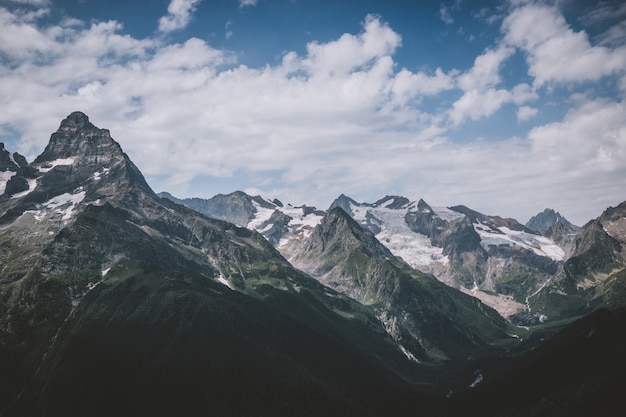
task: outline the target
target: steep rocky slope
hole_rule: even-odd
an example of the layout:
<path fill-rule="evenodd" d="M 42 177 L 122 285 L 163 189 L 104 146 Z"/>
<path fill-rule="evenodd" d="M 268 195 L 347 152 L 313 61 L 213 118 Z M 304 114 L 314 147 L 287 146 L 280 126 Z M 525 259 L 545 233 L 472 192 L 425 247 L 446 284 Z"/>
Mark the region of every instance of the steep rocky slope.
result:
<path fill-rule="evenodd" d="M 611 207 L 604 211 L 601 216 L 587 223 L 574 237 L 572 244 L 572 253 L 554 278 L 552 284 L 539 293 L 537 297 L 538 308 L 548 314 L 560 314 L 563 310 L 575 314 L 584 314 L 598 307 L 613 307 L 623 305 L 626 301 L 624 294 L 626 274 L 626 201 L 615 207 Z"/>
<path fill-rule="evenodd" d="M 394 341 L 385 332 L 372 311 L 293 268 L 260 234 L 222 221 L 213 220 L 155 195 L 141 174 L 105 129 L 98 129 L 79 111 L 65 118 L 42 154 L 30 165 L 9 179 L 26 185 L 23 191 L 6 190 L 0 199 L 0 409 L 4 415 L 130 415 L 167 414 L 177 409 L 197 413 L 219 413 L 244 390 L 247 401 L 236 405 L 242 414 L 251 412 L 261 403 L 267 412 L 285 413 L 295 407 L 309 407 L 313 415 L 337 408 L 348 414 L 372 413 L 378 405 L 366 398 L 364 406 L 359 399 L 368 385 L 384 390 L 395 385 L 402 391 L 402 378 L 418 376 Z"/>
<path fill-rule="evenodd" d="M 328 212 L 315 229 L 298 255 L 292 259 L 293 264 L 317 278 L 325 284 L 375 309 L 380 320 L 410 358 L 422 361 L 429 361 L 465 357 L 476 354 L 480 349 L 490 346 L 511 344 L 515 329 L 510 326 L 494 311 L 477 300 L 445 285 L 431 276 L 416 271 L 397 258 L 367 230 L 360 227 L 343 209 L 336 207 Z"/>

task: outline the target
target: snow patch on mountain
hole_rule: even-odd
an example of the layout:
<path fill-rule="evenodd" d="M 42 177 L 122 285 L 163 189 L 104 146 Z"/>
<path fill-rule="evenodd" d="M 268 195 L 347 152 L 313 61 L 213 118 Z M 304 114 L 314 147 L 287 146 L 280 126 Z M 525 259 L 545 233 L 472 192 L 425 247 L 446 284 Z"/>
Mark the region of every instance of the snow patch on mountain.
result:
<path fill-rule="evenodd" d="M 464 215 L 455 211 L 452 210 L 446 207 L 431 207 L 434 212 L 437 216 L 438 217 L 448 222 L 451 222 L 457 219 L 464 217 Z"/>
<path fill-rule="evenodd" d="M 301 230 L 305 238 L 310 236 L 313 230 L 322 220 L 323 216 L 314 212 L 306 214 L 303 207 L 293 207 L 290 205 L 276 208 L 293 219 L 287 225 L 295 230 Z"/>
<path fill-rule="evenodd" d="M 94 173 L 93 176 L 94 181 L 98 181 L 101 179 L 102 175 L 106 175 L 110 170 L 110 168 L 103 168 L 103 170 Z"/>
<path fill-rule="evenodd" d="M 39 172 L 44 173 L 48 172 L 57 166 L 62 166 L 71 165 L 75 162 L 75 158 L 60 158 L 55 160 L 43 163 L 42 163 L 40 167 L 38 168 Z"/>
<path fill-rule="evenodd" d="M 474 374 L 476 377 L 472 383 L 468 386 L 469 388 L 473 388 L 483 381 L 484 377 L 481 371 L 480 370 L 476 370 Z"/>
<path fill-rule="evenodd" d="M 474 228 L 481 238 L 481 246 L 487 251 L 493 246 L 507 245 L 508 246 L 518 246 L 533 251 L 536 255 L 548 257 L 556 261 L 562 261 L 565 256 L 564 250 L 548 238 L 523 231 L 512 230 L 506 227 L 499 227 L 495 229 L 486 224 L 480 223 L 474 223 Z"/>
<path fill-rule="evenodd" d="M 261 233 L 265 230 L 259 229 L 268 221 L 275 210 L 274 208 L 267 208 L 262 206 L 261 204 L 254 200 L 251 201 L 256 211 L 255 216 L 248 224 L 247 226 L 249 229 L 253 229 Z M 268 227 L 272 227 L 269 224 Z"/>
<path fill-rule="evenodd" d="M 420 363 L 420 361 L 409 351 L 403 346 L 400 344 L 398 344 L 398 346 L 403 353 L 408 359 L 417 363 Z"/>
<path fill-rule="evenodd" d="M 85 199 L 86 192 L 82 190 L 73 194 L 66 193 L 56 196 L 45 202 L 37 206 L 37 210 L 26 211 L 33 214 L 35 219 L 39 221 L 49 217 L 59 217 L 60 215 L 62 221 L 66 222 L 72 219 L 75 208 Z"/>
<path fill-rule="evenodd" d="M 37 184 L 37 179 L 28 179 L 27 181 L 28 185 L 28 189 L 19 193 L 14 194 L 11 198 L 13 199 L 20 198 L 27 195 L 32 192 L 35 188 Z"/>
<path fill-rule="evenodd" d="M 0 171 L 0 195 L 4 193 L 6 186 L 6 185 L 10 178 L 12 178 L 16 173 L 17 172 L 9 171 Z"/>
<path fill-rule="evenodd" d="M 250 220 L 246 227 L 257 231 L 262 234 L 270 230 L 274 225 L 270 220 L 271 216 L 277 211 L 282 213 L 290 218 L 289 222 L 286 225 L 289 231 L 280 240 L 277 246 L 278 249 L 288 246 L 295 240 L 300 241 L 309 237 L 314 229 L 324 217 L 314 210 L 307 210 L 306 206 L 295 207 L 289 204 L 285 206 L 278 206 L 267 200 L 273 207 L 265 207 L 255 200 L 251 200 L 255 210 L 254 218 Z"/>
<path fill-rule="evenodd" d="M 66 221 L 72 218 L 72 214 L 77 205 L 83 201 L 87 192 L 81 191 L 75 194 L 65 193 L 60 195 L 53 198 L 42 204 L 42 207 L 44 207 L 54 211 L 56 213 L 62 215 L 62 220 Z"/>
<path fill-rule="evenodd" d="M 222 275 L 220 275 L 217 279 L 218 282 L 228 287 L 229 289 L 234 290 L 234 289 L 231 285 L 229 281 Z"/>

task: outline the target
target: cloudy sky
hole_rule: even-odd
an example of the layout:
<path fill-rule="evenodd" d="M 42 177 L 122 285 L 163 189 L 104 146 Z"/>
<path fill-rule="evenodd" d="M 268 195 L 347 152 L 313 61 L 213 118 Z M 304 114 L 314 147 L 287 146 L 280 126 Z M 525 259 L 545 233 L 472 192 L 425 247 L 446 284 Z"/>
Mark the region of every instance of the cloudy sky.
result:
<path fill-rule="evenodd" d="M 76 109 L 85 112 L 97 127 L 108 128 L 157 191 L 168 191 L 179 197 L 206 197 L 241 190 L 288 202 L 325 208 L 342 192 L 361 202 L 372 202 L 391 193 L 439 206 L 463 204 L 484 213 L 517 218 L 521 222 L 549 206 L 580 226 L 626 198 L 626 5 L 620 0 L 591 1 L 581 0 L 465 0 L 423 1 L 353 0 L 337 1 L 303 0 L 0 0 L 0 141 L 32 160 L 41 152 L 63 118 Z"/>

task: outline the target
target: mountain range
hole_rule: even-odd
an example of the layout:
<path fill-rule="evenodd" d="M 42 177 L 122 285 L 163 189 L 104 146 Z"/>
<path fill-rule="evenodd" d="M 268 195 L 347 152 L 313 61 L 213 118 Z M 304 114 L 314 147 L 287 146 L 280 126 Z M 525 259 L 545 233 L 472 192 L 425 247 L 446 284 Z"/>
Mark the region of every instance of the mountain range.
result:
<path fill-rule="evenodd" d="M 168 194 L 156 195 L 108 130 L 95 127 L 84 113 L 74 112 L 62 121 L 43 152 L 32 162 L 0 147 L 0 416 L 285 415 L 397 415 L 413 409 L 427 415 L 464 416 L 468 406 L 488 414 L 519 413 L 551 416 L 584 409 L 600 398 L 607 411 L 616 403 L 624 367 L 624 304 L 626 203 L 611 209 L 579 229 L 551 213 L 525 226 L 512 219 L 484 215 L 463 206 L 444 208 L 392 195 L 368 205 L 340 195 L 328 210 L 286 204 L 240 192 L 203 199 L 179 200 Z M 568 367 L 567 380 L 556 378 L 531 389 L 517 383 Z M 574 361 L 581 345 L 592 358 L 583 368 Z M 507 401 L 484 401 L 492 395 Z"/>
<path fill-rule="evenodd" d="M 307 242 L 328 213 L 339 208 L 375 236 L 375 240 L 386 247 L 394 256 L 414 270 L 435 276 L 439 281 L 479 299 L 513 323 L 526 326 L 552 319 L 576 318 L 601 306 L 610 307 L 619 305 L 624 269 L 626 265 L 624 203 L 614 208 L 610 208 L 600 217 L 581 228 L 573 225 L 551 208 L 531 218 L 525 226 L 515 219 L 483 214 L 464 206 L 446 207 L 432 207 L 423 200 L 412 201 L 403 196 L 387 196 L 373 203 L 360 203 L 342 194 L 324 211 L 308 206 L 295 207 L 257 196 L 249 196 L 240 191 L 227 195 L 218 195 L 210 199 L 178 199 L 167 193 L 159 195 L 198 210 L 207 216 L 222 219 L 256 230 L 263 235 L 293 264 L 310 273 L 312 267 L 302 263 L 308 256 Z M 232 210 L 225 209 L 227 203 L 236 208 Z"/>

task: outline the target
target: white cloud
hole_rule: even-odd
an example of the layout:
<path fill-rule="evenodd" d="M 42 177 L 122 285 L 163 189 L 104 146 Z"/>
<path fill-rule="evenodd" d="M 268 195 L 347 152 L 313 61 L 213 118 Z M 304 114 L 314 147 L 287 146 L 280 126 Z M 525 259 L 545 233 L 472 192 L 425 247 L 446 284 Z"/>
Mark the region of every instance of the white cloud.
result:
<path fill-rule="evenodd" d="M 97 126 L 107 128 L 159 191 L 168 190 L 182 197 L 191 195 L 190 180 L 207 178 L 206 192 L 211 193 L 210 178 L 241 178 L 238 188 L 259 189 L 286 202 L 315 204 L 323 208 L 341 192 L 369 202 L 392 192 L 442 205 L 464 204 L 487 213 L 527 218 L 549 205 L 579 224 L 602 211 L 622 191 L 626 156 L 624 106 L 621 101 L 580 96 L 562 105 L 576 104 L 562 120 L 532 128 L 532 117 L 542 106 L 542 91 L 526 83 L 509 83 L 501 70 L 518 46 L 496 43 L 475 59 L 471 68 L 458 70 L 428 69 L 417 71 L 400 67 L 393 58 L 403 42 L 400 35 L 376 16 L 367 16 L 359 33 L 346 34 L 328 42 L 310 42 L 302 53 L 286 52 L 279 64 L 253 68 L 237 64 L 234 53 L 213 48 L 205 41 L 194 37 L 180 43 L 168 43 L 159 36 L 140 40 L 125 34 L 120 22 L 68 23 L 56 26 L 38 26 L 34 19 L 0 8 L 0 53 L 8 59 L 0 63 L 0 129 L 15 131 L 21 136 L 18 150 L 31 158 L 39 154 L 64 116 L 77 109 L 86 112 Z M 463 130 L 465 121 L 491 117 L 507 103 L 518 108 L 517 118 L 532 129 L 521 137 L 487 141 L 474 139 L 478 134 Z M 464 141 L 454 141 L 451 134 L 461 130 Z M 552 17 L 553 9 L 540 9 Z"/>
<path fill-rule="evenodd" d="M 437 68 L 434 75 L 430 76 L 423 72 L 414 73 L 404 68 L 391 80 L 389 90 L 393 97 L 393 104 L 403 106 L 412 98 L 437 95 L 439 93 L 452 89 L 455 83 L 454 78 L 454 73 L 450 74 L 446 74 L 439 68 Z"/>
<path fill-rule="evenodd" d="M 512 96 L 509 90 L 490 88 L 484 91 L 480 91 L 475 89 L 465 92 L 462 97 L 453 103 L 453 107 L 450 112 L 450 118 L 454 125 L 458 125 L 468 119 L 477 120 L 491 115 L 501 108 L 502 105 L 510 101 Z"/>
<path fill-rule="evenodd" d="M 583 175 L 589 175 L 589 171 L 583 168 L 591 168 L 595 171 L 611 170 L 615 168 L 626 169 L 626 151 L 626 105 L 622 102 L 613 102 L 606 100 L 589 100 L 584 97 L 577 97 L 580 103 L 568 113 L 562 121 L 552 123 L 532 129 L 528 136 L 532 143 L 533 152 L 537 155 L 547 154 L 551 155 L 551 162 L 564 168 L 578 168 L 574 170 Z"/>
<path fill-rule="evenodd" d="M 514 93 L 502 88 L 495 88 L 501 81 L 500 71 L 504 62 L 513 54 L 514 50 L 509 47 L 499 47 L 495 49 L 489 49 L 475 59 L 474 64 L 470 69 L 459 76 L 457 81 L 458 85 L 464 93 L 458 100 L 454 102 L 449 112 L 450 119 L 453 125 L 458 125 L 468 119 L 475 120 L 493 115 L 497 111 L 507 102 L 523 100 L 530 97 L 526 91 L 525 85 L 520 85 L 515 88 Z"/>
<path fill-rule="evenodd" d="M 518 122 L 521 122 L 529 120 L 534 117 L 538 114 L 538 110 L 539 109 L 528 106 L 523 106 L 519 107 L 516 114 Z"/>
<path fill-rule="evenodd" d="M 504 61 L 512 55 L 514 51 L 512 48 L 504 47 L 500 47 L 494 50 L 487 50 L 475 59 L 473 67 L 468 71 L 460 76 L 458 80 L 459 87 L 465 91 L 469 91 L 478 89 L 480 90 L 497 85 L 501 82 L 500 70 Z"/>
<path fill-rule="evenodd" d="M 337 40 L 322 44 L 313 41 L 307 45 L 307 57 L 302 63 L 309 73 L 323 77 L 343 75 L 367 65 L 372 65 L 375 59 L 393 54 L 401 43 L 401 37 L 388 26 L 374 16 L 368 15 L 364 23 L 364 32 L 358 35 L 344 34 Z"/>
<path fill-rule="evenodd" d="M 515 9 L 504 20 L 502 28 L 507 43 L 524 51 L 529 68 L 529 74 L 534 77 L 534 83 L 538 88 L 548 83 L 558 83 L 592 81 L 596 81 L 605 76 L 626 71 L 626 47 L 622 46 L 614 49 L 602 46 L 592 46 L 586 32 L 576 32 L 570 28 L 564 18 L 556 8 L 539 4 L 531 3 Z"/>
<path fill-rule="evenodd" d="M 192 17 L 193 12 L 195 12 L 197 4 L 202 0 L 171 0 L 167 10 L 168 14 L 159 19 L 159 31 L 166 33 L 185 28 L 189 23 Z"/>

